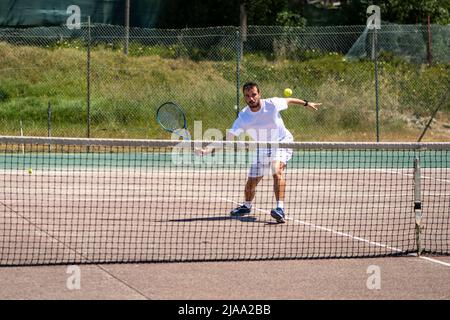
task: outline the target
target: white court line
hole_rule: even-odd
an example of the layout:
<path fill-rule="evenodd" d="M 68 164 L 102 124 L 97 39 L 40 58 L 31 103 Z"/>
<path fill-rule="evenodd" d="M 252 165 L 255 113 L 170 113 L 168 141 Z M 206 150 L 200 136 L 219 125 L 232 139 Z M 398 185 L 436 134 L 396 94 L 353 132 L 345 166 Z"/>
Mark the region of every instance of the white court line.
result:
<path fill-rule="evenodd" d="M 402 250 L 397 248 L 391 247 L 387 245 L 376 242 L 371 241 L 363 238 L 354 236 L 350 234 L 341 232 L 328 228 L 320 226 L 314 224 L 299 220 L 290 218 L 285 218 L 310 227 L 329 232 L 345 237 L 346 237 L 363 242 L 367 243 L 374 246 L 385 248 L 389 249 L 393 251 L 402 252 Z M 450 264 L 434 259 L 416 255 L 418 254 L 409 254 L 410 256 L 414 256 L 418 258 L 422 259 L 439 264 L 450 267 Z M 230 200 L 224 198 L 220 198 L 221 200 L 239 205 L 240 203 Z M 257 211 L 267 214 L 268 212 L 262 209 L 254 208 Z"/>
<path fill-rule="evenodd" d="M 184 196 L 180 197 L 166 196 L 167 197 L 162 196 L 156 197 L 149 193 L 145 193 L 146 190 L 138 189 L 129 189 L 136 191 L 142 191 L 142 195 L 136 195 L 136 193 L 128 192 L 130 190 L 115 190 L 116 193 L 101 189 L 87 189 L 90 193 L 86 195 L 86 189 L 83 190 L 76 188 L 78 189 L 67 189 L 65 190 L 78 191 L 80 192 L 70 192 L 58 194 L 51 194 L 45 190 L 32 189 L 35 192 L 29 192 L 20 198 L 13 199 L 11 198 L 0 199 L 0 201 L 6 201 L 29 200 L 29 198 L 33 198 L 42 202 L 45 201 L 65 201 L 69 200 L 73 201 L 77 200 L 88 201 L 96 201 L 100 202 L 109 201 L 113 202 L 130 201 L 165 200 L 169 199 L 186 200 L 200 200 L 202 196 Z M 362 193 L 353 195 L 345 193 L 347 194 L 335 194 L 334 197 L 328 197 L 333 199 L 340 198 L 360 197 L 365 198 L 382 198 L 387 196 L 387 194 L 380 194 Z M 10 195 L 17 195 L 12 191 L 18 191 L 11 189 L 6 189 L 5 192 Z M 428 194 L 431 196 L 450 196 L 450 194 Z M 384 202 L 392 202 L 398 200 L 390 200 Z"/>
<path fill-rule="evenodd" d="M 290 218 L 287 217 L 286 219 L 314 228 L 325 231 L 333 233 L 341 236 L 346 237 L 363 242 L 376 246 L 386 248 L 394 251 L 401 252 L 402 250 L 397 248 L 391 247 L 387 245 L 371 241 L 363 238 L 357 237 L 347 233 L 337 231 L 326 227 L 320 226 L 314 224 L 299 220 Z M 239 203 L 224 198 L 220 198 L 224 201 L 231 202 L 236 204 L 240 204 Z M 256 208 L 253 208 L 257 211 L 267 214 L 268 212 L 264 210 Z"/>
<path fill-rule="evenodd" d="M 447 263 L 442 261 L 427 257 L 419 256 L 416 255 L 416 257 L 426 260 L 430 262 L 431 262 L 443 265 L 449 267 L 450 267 L 450 263 Z"/>
<path fill-rule="evenodd" d="M 439 182 L 450 183 L 450 180 L 440 179 L 432 178 L 434 177 L 424 176 L 422 175 L 421 177 L 422 179 L 438 181 Z M 415 176 L 412 174 L 402 173 L 402 172 L 391 170 L 385 170 L 385 173 L 388 173 L 402 175 L 411 177 Z"/>
<path fill-rule="evenodd" d="M 445 262 L 427 257 L 419 256 L 416 254 L 410 254 L 427 261 L 439 264 L 449 267 L 450 267 L 450 263 L 445 263 Z M 412 174 L 408 174 L 393 170 L 387 170 L 385 171 L 386 173 L 397 174 L 411 177 L 415 176 Z M 434 180 L 439 182 L 450 183 L 450 180 L 440 179 L 436 179 L 431 177 L 425 176 L 421 176 L 422 179 Z M 448 194 L 428 194 L 431 196 L 446 196 L 450 194 Z"/>
<path fill-rule="evenodd" d="M 181 201 L 197 201 L 201 199 L 198 197 L 162 197 L 153 197 L 150 195 L 143 197 L 127 197 L 125 194 L 123 198 L 118 198 L 117 195 L 110 195 L 111 199 L 102 195 L 102 198 L 94 197 L 74 197 L 70 194 L 64 194 L 57 197 L 46 197 L 43 202 L 42 198 L 36 198 L 32 200 L 41 203 L 45 203 L 45 201 L 64 202 L 70 201 L 74 202 L 81 201 L 104 202 L 120 202 L 143 201 L 162 201 L 173 200 L 173 199 Z M 25 199 L 0 199 L 0 202 L 9 203 L 14 203 Z"/>

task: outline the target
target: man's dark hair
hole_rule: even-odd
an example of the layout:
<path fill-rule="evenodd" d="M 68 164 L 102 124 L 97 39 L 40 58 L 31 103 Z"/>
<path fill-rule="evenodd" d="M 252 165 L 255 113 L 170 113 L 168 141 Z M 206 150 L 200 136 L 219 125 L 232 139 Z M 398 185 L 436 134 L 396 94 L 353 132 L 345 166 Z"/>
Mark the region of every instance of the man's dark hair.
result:
<path fill-rule="evenodd" d="M 247 90 L 251 88 L 256 87 L 259 94 L 260 90 L 258 84 L 254 82 L 246 82 L 243 86 L 243 91 Z"/>

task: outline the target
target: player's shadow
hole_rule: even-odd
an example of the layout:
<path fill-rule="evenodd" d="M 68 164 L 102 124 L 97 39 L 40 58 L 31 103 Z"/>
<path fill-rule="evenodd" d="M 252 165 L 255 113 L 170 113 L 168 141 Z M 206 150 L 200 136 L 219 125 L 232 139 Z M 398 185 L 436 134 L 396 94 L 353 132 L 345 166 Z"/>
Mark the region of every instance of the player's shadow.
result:
<path fill-rule="evenodd" d="M 218 216 L 214 217 L 201 217 L 195 218 L 175 219 L 171 219 L 167 221 L 172 222 L 194 222 L 205 221 L 209 222 L 214 221 L 238 220 L 242 222 L 247 222 L 266 223 L 263 221 L 259 221 L 256 217 L 250 216 L 239 217 L 223 216 L 216 217 Z"/>

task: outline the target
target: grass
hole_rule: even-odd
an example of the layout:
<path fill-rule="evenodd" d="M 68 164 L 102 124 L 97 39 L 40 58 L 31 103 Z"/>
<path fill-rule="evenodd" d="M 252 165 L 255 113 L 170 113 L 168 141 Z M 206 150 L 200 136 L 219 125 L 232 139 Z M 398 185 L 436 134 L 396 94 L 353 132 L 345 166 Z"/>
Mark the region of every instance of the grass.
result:
<path fill-rule="evenodd" d="M 131 55 L 127 57 L 114 47 L 100 46 L 93 49 L 91 67 L 91 137 L 144 138 L 170 138 L 169 134 L 160 129 L 154 118 L 157 107 L 167 101 L 176 101 L 186 110 L 190 130 L 194 130 L 194 121 L 202 121 L 202 132 L 212 127 L 224 131 L 230 127 L 236 115 L 236 64 L 231 54 L 225 54 L 224 59 L 207 60 L 202 57 L 208 53 L 195 52 L 192 59 L 186 51 L 180 56 L 174 48 L 142 47 L 132 45 Z M 323 102 L 323 107 L 316 112 L 299 107 L 292 107 L 283 112 L 283 119 L 297 140 L 326 140 L 373 141 L 375 137 L 375 109 L 373 63 L 369 61 L 348 62 L 340 55 L 334 53 L 318 54 L 298 60 L 249 52 L 242 60 L 240 82 L 252 80 L 260 83 L 264 97 L 281 96 L 285 87 L 292 88 L 296 97 Z M 49 102 L 52 107 L 52 136 L 87 136 L 86 80 L 86 53 L 83 48 L 66 45 L 55 49 L 13 45 L 2 42 L 0 46 L 0 120 L 3 134 L 19 135 L 21 120 L 25 135 L 47 135 L 47 109 Z M 415 141 L 424 127 L 414 119 L 427 119 L 441 99 L 450 80 L 450 69 L 449 65 L 417 66 L 397 60 L 379 62 L 381 140 Z M 448 140 L 450 136 L 448 128 L 450 108 L 447 103 L 442 109 L 428 139 L 437 140 Z M 241 97 L 240 108 L 245 104 Z"/>

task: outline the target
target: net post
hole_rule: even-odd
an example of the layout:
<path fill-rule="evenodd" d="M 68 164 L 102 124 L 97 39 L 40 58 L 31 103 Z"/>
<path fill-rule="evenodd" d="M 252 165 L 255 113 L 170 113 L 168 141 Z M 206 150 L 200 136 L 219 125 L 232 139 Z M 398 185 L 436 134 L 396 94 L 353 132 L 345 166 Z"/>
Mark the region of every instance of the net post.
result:
<path fill-rule="evenodd" d="M 421 179 L 420 160 L 417 155 L 414 160 L 414 201 L 415 223 L 415 230 L 417 250 L 418 255 L 421 255 L 422 250 L 421 241 L 421 230 L 422 226 L 421 225 L 422 213 L 421 190 Z"/>

